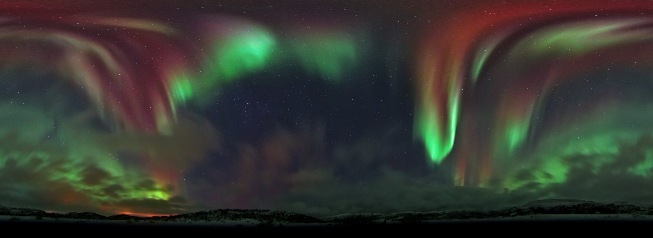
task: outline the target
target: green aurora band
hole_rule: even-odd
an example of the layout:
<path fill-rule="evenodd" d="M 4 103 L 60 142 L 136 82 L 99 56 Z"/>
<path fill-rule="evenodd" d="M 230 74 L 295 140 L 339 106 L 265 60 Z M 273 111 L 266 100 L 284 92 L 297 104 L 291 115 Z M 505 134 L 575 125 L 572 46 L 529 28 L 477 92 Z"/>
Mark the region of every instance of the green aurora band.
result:
<path fill-rule="evenodd" d="M 225 39 L 217 39 L 212 42 L 210 53 L 202 61 L 200 69 L 196 70 L 197 73 L 184 72 L 174 75 L 170 81 L 171 85 L 172 98 L 175 103 L 183 103 L 193 98 L 209 98 L 213 91 L 222 84 L 228 83 L 246 74 L 260 70 L 269 62 L 273 51 L 276 45 L 276 41 L 271 33 L 260 27 L 251 27 L 232 33 Z"/>
<path fill-rule="evenodd" d="M 354 38 L 351 33 L 345 32 L 309 32 L 298 34 L 289 46 L 294 53 L 306 72 L 312 75 L 316 75 L 328 82 L 332 82 L 336 83 L 342 81 L 357 66 L 361 53 L 361 46 L 357 39 Z"/>
<path fill-rule="evenodd" d="M 29 47 L 17 48 L 6 55 L 11 61 L 3 59 L 0 73 L 6 73 L 25 65 L 43 65 L 42 70 L 45 76 L 30 76 L 43 81 L 49 73 L 63 79 L 71 78 L 94 104 L 96 114 L 85 111 L 70 113 L 70 117 L 63 117 L 57 109 L 38 104 L 15 104 L 10 100 L 0 100 L 0 142 L 0 178 L 13 181 L 8 187 L 0 187 L 0 195 L 7 198 L 6 202 L 38 205 L 44 203 L 37 198 L 47 199 L 52 209 L 66 210 L 84 204 L 91 210 L 110 213 L 166 214 L 178 208 L 182 211 L 191 207 L 178 199 L 187 195 L 180 183 L 181 173 L 218 146 L 214 127 L 198 123 L 198 119 L 186 120 L 177 108 L 193 103 L 203 106 L 215 102 L 215 93 L 221 87 L 285 60 L 294 60 L 309 73 L 320 75 L 323 80 L 334 82 L 341 80 L 354 68 L 362 53 L 358 40 L 345 31 L 328 31 L 305 32 L 290 44 L 280 44 L 274 34 L 264 27 L 247 21 L 231 21 L 223 28 L 174 29 L 156 21 L 122 18 L 80 19 L 90 31 L 102 24 L 126 28 L 133 31 L 143 31 L 143 35 L 158 37 L 156 43 L 173 41 L 186 31 L 197 33 L 203 41 L 180 44 L 187 47 L 187 52 L 198 51 L 197 56 L 174 49 L 156 51 L 148 65 L 157 70 L 152 74 L 126 74 L 129 64 L 120 63 L 128 53 L 141 53 L 149 51 L 117 52 L 118 47 L 98 44 L 81 34 L 41 30 L 7 31 L 0 34 L 3 39 L 1 47 L 13 47 L 12 42 L 22 39 L 26 44 L 41 43 L 50 47 L 60 47 L 71 55 L 54 65 L 32 59 L 45 59 L 47 55 L 30 56 Z M 116 121 L 148 118 L 148 110 L 138 110 L 142 105 L 154 112 L 155 131 L 141 131 L 138 125 L 131 127 L 113 127 L 110 132 L 93 125 L 94 116 L 98 116 L 108 124 Z M 70 103 L 65 97 L 53 98 L 41 98 L 56 105 Z M 105 78 L 96 66 L 102 63 L 115 78 Z M 160 79 L 164 86 L 168 101 L 163 101 L 157 87 Z M 40 192 L 30 188 L 37 182 L 47 188 Z M 117 82 L 127 91 L 122 91 L 106 86 Z M 142 208 L 137 205 L 146 203 L 163 205 L 160 207 Z M 143 92 L 150 92 L 153 100 L 141 99 Z M 292 58 L 282 57 L 282 51 L 294 53 Z M 166 113 L 167 102 L 173 117 Z M 2 78 L 6 82 L 23 79 Z M 32 198 L 20 202 L 18 198 Z M 152 125 L 144 120 L 142 125 Z M 210 20 L 207 24 L 219 24 Z M 165 76 L 160 78 L 142 76 Z M 144 67 L 144 72 L 153 72 Z M 144 37 L 143 41 L 152 39 Z"/>
<path fill-rule="evenodd" d="M 467 163 L 481 163 L 481 157 L 492 158 L 492 166 L 496 174 L 505 183 L 494 186 L 515 189 L 533 182 L 545 187 L 566 182 L 566 174 L 573 168 L 567 158 L 577 155 L 600 157 L 591 165 L 598 167 L 615 162 L 611 160 L 619 151 L 619 146 L 630 143 L 635 143 L 638 138 L 653 132 L 641 128 L 648 128 L 647 124 L 653 117 L 647 113 L 651 110 L 646 103 L 619 100 L 629 95 L 613 96 L 600 100 L 575 102 L 589 106 L 603 101 L 603 106 L 593 106 L 592 116 L 580 116 L 589 110 L 563 112 L 566 120 L 556 117 L 555 121 L 543 121 L 542 118 L 550 118 L 551 111 L 544 111 L 555 93 L 565 89 L 565 85 L 577 85 L 579 79 L 589 80 L 592 73 L 605 65 L 616 70 L 638 70 L 642 72 L 649 72 L 646 66 L 636 62 L 646 62 L 647 52 L 653 51 L 652 47 L 642 48 L 649 42 L 653 41 L 653 34 L 650 28 L 642 27 L 650 23 L 650 19 L 593 20 L 558 24 L 526 33 L 505 54 L 496 53 L 499 59 L 506 58 L 489 66 L 482 65 L 473 67 L 470 75 L 482 75 L 479 80 L 492 80 L 492 84 L 477 86 L 472 90 L 485 90 L 484 94 L 497 96 L 480 96 L 479 92 L 470 90 L 469 100 L 495 101 L 494 117 L 460 118 L 468 121 L 467 125 L 483 128 L 482 124 L 493 123 L 491 140 L 478 140 L 473 147 L 463 147 L 459 149 L 485 151 L 477 158 L 456 158 Z M 646 158 L 627 171 L 636 174 L 648 174 L 650 159 Z M 475 138 L 476 130 L 462 130 L 462 138 Z M 445 143 L 437 151 L 440 158 L 448 152 L 451 146 Z M 484 64 L 488 54 L 477 54 L 476 63 Z M 627 129 L 618 124 L 624 121 L 637 121 L 641 124 L 630 124 Z M 622 51 L 637 52 L 626 56 L 612 57 Z M 532 171 L 532 180 L 524 179 L 524 171 Z M 490 177 L 485 178 L 471 183 L 488 184 Z M 496 39 L 484 45 L 497 46 Z M 478 52 L 489 52 L 496 48 L 491 47 Z M 653 80 L 648 77 L 636 80 Z M 439 136 L 439 140 L 451 137 Z M 609 104 L 602 100 L 613 100 Z M 427 148 L 429 153 L 436 149 Z M 645 95 L 644 91 L 635 95 Z M 628 89 L 634 92 L 639 89 Z"/>
<path fill-rule="evenodd" d="M 569 23 L 562 26 L 555 26 L 536 31 L 527 38 L 536 40 L 522 40 L 513 47 L 509 54 L 511 60 L 507 62 L 505 67 L 518 68 L 520 64 L 519 61 L 526 61 L 532 64 L 534 60 L 550 60 L 550 58 L 571 57 L 582 57 L 593 52 L 603 49 L 636 42 L 644 42 L 653 40 L 653 35 L 645 31 L 621 31 L 646 23 L 644 20 L 620 20 L 611 22 L 596 21 Z M 549 90 L 553 90 L 549 86 L 564 78 L 560 76 L 549 78 L 538 78 L 544 82 L 539 97 L 527 99 L 519 99 L 530 101 L 529 105 L 537 105 L 526 107 L 518 105 L 522 102 L 507 102 L 513 99 L 506 97 L 504 100 L 512 110 L 516 110 L 500 116 L 497 120 L 502 123 L 498 127 L 503 129 L 503 140 L 497 137 L 498 148 L 496 152 L 507 151 L 509 156 L 524 142 L 531 127 L 532 118 L 534 113 L 540 113 L 533 108 L 543 108 L 536 106 L 542 103 Z M 505 155 L 505 153 L 501 153 L 494 156 Z M 555 70 L 555 66 L 551 68 Z"/>

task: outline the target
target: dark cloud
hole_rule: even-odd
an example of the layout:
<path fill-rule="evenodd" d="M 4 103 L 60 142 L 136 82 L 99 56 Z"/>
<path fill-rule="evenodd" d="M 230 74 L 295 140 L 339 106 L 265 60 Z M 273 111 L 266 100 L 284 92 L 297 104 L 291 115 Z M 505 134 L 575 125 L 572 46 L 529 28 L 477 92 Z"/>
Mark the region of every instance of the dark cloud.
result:
<path fill-rule="evenodd" d="M 120 193 L 124 193 L 127 192 L 121 185 L 117 184 L 111 184 L 101 189 L 102 193 L 103 193 L 110 197 L 117 197 Z"/>
<path fill-rule="evenodd" d="M 459 209 L 490 209 L 525 203 L 537 199 L 537 195 L 517 191 L 509 192 L 489 188 L 467 187 L 460 187 L 438 181 L 435 176 L 427 176 L 421 177 L 385 168 L 380 176 L 355 184 L 348 182 L 341 181 L 333 177 L 327 182 L 305 188 L 293 190 L 289 195 L 277 199 L 272 206 L 292 211 L 305 213 L 318 216 L 326 216 L 347 213 L 363 213 L 374 212 L 385 213 L 390 212 L 444 210 Z"/>
<path fill-rule="evenodd" d="M 122 210 L 117 212 L 135 212 L 145 214 L 176 214 L 193 212 L 205 209 L 209 209 L 208 207 L 195 204 L 188 201 L 185 198 L 177 196 L 166 200 L 152 199 L 125 199 L 114 203 L 106 204 L 112 206 L 121 208 Z"/>
<path fill-rule="evenodd" d="M 84 170 L 82 174 L 83 178 L 82 181 L 86 184 L 91 186 L 94 185 L 99 184 L 110 177 L 110 174 L 94 165 L 88 165 Z"/>
<path fill-rule="evenodd" d="M 333 174 L 331 169 L 316 171 L 312 176 L 321 176 L 320 180 L 311 186 L 293 189 L 268 201 L 260 201 L 264 206 L 321 216 L 335 215 L 340 213 L 420 211 L 456 209 L 490 209 L 511 206 L 521 205 L 534 200 L 550 198 L 571 198 L 610 202 L 616 201 L 649 203 L 653 198 L 653 166 L 647 167 L 643 165 L 648 158 L 653 164 L 653 137 L 647 135 L 641 137 L 634 143 L 622 143 L 618 154 L 613 155 L 599 154 L 575 154 L 561 158 L 561 162 L 569 167 L 565 181 L 556 183 L 551 181 L 555 177 L 552 171 L 538 171 L 537 176 L 534 170 L 526 169 L 517 172 L 513 178 L 522 182 L 519 188 L 511 190 L 503 189 L 497 186 L 487 188 L 454 186 L 449 182 L 443 181 L 434 173 L 422 176 L 409 173 L 405 171 L 394 170 L 381 164 L 381 173 L 375 177 L 369 177 L 353 183 Z M 359 143 L 363 147 L 369 147 L 369 143 Z M 634 172 L 635 168 L 639 168 L 638 173 Z"/>
<path fill-rule="evenodd" d="M 314 173 L 319 170 L 331 168 L 326 162 L 324 135 L 313 133 L 315 128 L 306 126 L 295 129 L 279 128 L 265 137 L 258 143 L 243 143 L 238 145 L 237 150 L 213 159 L 217 161 L 207 161 L 192 172 L 196 174 L 202 174 L 202 178 L 196 178 L 189 182 L 184 184 L 193 198 L 219 208 L 249 208 L 260 205 L 257 199 L 285 193 L 295 187 L 309 186 L 323 177 Z"/>
<path fill-rule="evenodd" d="M 89 162 L 92 158 L 75 161 L 66 157 L 68 152 L 62 147 L 44 146 L 40 151 L 27 143 L 15 142 L 11 145 L 15 153 L 3 153 L 4 162 L 0 170 L 0 203 L 7 206 L 23 206 L 62 211 L 91 211 L 108 214 L 97 207 L 112 207 L 111 213 L 124 212 L 135 212 L 147 214 L 162 214 L 191 212 L 204 209 L 227 208 L 266 208 L 281 209 L 319 216 L 328 216 L 342 213 L 420 211 L 456 209 L 488 209 L 519 205 L 538 199 L 551 198 L 573 198 L 606 201 L 648 202 L 653 198 L 653 168 L 644 166 L 646 159 L 653 159 L 653 137 L 643 136 L 633 143 L 622 142 L 617 154 L 573 154 L 558 160 L 569 168 L 564 181 L 559 183 L 549 182 L 555 177 L 553 171 L 535 171 L 528 168 L 518 172 L 512 177 L 521 182 L 520 187 L 509 191 L 501 188 L 499 180 L 491 187 L 456 187 L 433 172 L 425 174 L 402 170 L 393 167 L 384 156 L 384 149 L 379 147 L 382 137 L 366 137 L 347 146 L 339 145 L 339 152 L 330 156 L 322 153 L 323 138 L 317 137 L 308 130 L 280 129 L 257 144 L 243 144 L 235 154 L 238 162 L 231 166 L 203 167 L 208 173 L 202 179 L 183 184 L 186 192 L 203 194 L 188 197 L 176 196 L 167 199 L 126 197 L 125 194 L 136 191 L 174 191 L 171 187 L 162 187 L 150 178 L 144 177 L 130 185 L 122 184 L 106 169 Z M 86 190 L 61 177 L 72 171 L 80 170 L 80 183 L 95 188 Z M 350 176 L 342 176 L 341 168 L 351 165 L 368 173 L 355 179 Z M 97 197 L 110 198 L 105 201 L 98 201 Z M 375 148 L 379 150 L 366 152 Z"/>

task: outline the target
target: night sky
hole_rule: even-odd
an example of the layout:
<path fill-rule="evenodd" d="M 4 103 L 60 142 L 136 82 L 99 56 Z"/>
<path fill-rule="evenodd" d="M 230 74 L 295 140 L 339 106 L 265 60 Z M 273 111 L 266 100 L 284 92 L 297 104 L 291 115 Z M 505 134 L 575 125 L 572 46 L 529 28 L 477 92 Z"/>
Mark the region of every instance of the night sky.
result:
<path fill-rule="evenodd" d="M 88 211 L 104 214 L 164 215 L 222 208 L 280 209 L 320 216 L 359 212 L 427 211 L 446 209 L 488 209 L 522 204 L 537 199 L 562 198 L 649 203 L 653 201 L 653 2 L 621 0 L 429 1 L 154 1 L 13 0 L 0 2 L 0 205 L 61 212 Z"/>

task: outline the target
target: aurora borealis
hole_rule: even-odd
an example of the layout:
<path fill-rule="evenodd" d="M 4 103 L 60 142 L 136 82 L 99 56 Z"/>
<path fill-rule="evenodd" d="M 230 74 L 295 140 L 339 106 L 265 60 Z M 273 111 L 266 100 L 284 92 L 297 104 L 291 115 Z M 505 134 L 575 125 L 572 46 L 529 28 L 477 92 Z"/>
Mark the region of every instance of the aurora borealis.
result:
<path fill-rule="evenodd" d="M 544 198 L 575 198 L 602 201 L 653 202 L 653 97 L 653 4 L 649 1 L 528 1 L 325 1 L 121 1 L 38 0 L 34 1 L 2 1 L 0 10 L 0 205 L 59 211 L 90 211 L 106 214 L 175 214 L 213 208 L 250 208 L 283 209 L 313 215 L 331 215 L 349 212 L 385 212 L 464 208 L 485 208 L 513 205 Z"/>

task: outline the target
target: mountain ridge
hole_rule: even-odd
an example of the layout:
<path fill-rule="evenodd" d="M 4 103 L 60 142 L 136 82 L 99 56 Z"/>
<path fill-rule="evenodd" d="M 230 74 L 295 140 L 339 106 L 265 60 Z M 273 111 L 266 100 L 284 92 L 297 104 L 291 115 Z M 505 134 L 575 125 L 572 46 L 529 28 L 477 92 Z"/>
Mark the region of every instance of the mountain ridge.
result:
<path fill-rule="evenodd" d="M 517 219 L 553 218 L 557 219 L 562 216 L 575 217 L 581 219 L 590 218 L 620 219 L 614 215 L 626 216 L 632 218 L 639 218 L 653 221 L 653 205 L 619 202 L 599 202 L 571 199 L 545 199 L 529 202 L 520 206 L 486 210 L 451 210 L 414 212 L 410 211 L 390 213 L 363 213 L 341 214 L 320 218 L 303 214 L 279 210 L 259 209 L 217 209 L 165 216 L 140 217 L 124 214 L 105 216 L 91 212 L 69 212 L 65 213 L 47 212 L 41 210 L 29 208 L 16 208 L 0 206 L 0 217 L 4 217 L 9 222 L 15 222 L 31 220 L 37 222 L 47 220 L 51 222 L 79 221 L 88 222 L 119 222 L 147 224 L 187 224 L 220 225 L 264 225 L 277 226 L 303 224 L 308 225 L 362 225 L 385 224 L 419 224 L 432 222 L 491 221 L 506 219 Z"/>

